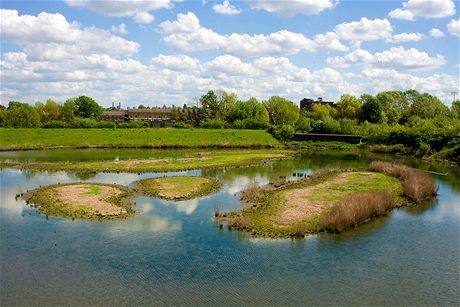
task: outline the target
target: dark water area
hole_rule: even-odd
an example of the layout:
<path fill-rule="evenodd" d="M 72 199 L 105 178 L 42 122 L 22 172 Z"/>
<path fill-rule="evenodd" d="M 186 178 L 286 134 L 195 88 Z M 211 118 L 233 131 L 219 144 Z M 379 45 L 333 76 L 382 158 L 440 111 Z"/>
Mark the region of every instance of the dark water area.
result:
<path fill-rule="evenodd" d="M 294 158 L 255 166 L 168 173 L 145 173 L 140 175 L 128 173 L 36 172 L 8 169 L 0 170 L 1 189 L 0 222 L 0 305 L 311 305 L 429 305 L 458 306 L 460 299 L 460 181 L 459 168 L 443 165 L 434 165 L 411 159 L 392 156 L 372 156 L 350 153 L 305 153 Z M 433 175 L 439 187 L 439 197 L 432 203 L 393 210 L 388 216 L 339 234 L 308 235 L 305 239 L 268 239 L 220 228 L 213 220 L 214 210 L 229 210 L 241 207 L 236 193 L 251 181 L 263 184 L 279 176 L 292 177 L 294 173 L 309 173 L 324 167 L 354 167 L 367 165 L 374 159 L 384 159 L 435 172 L 448 173 L 447 176 Z M 113 183 L 128 185 L 135 180 L 157 176 L 190 174 L 210 176 L 222 180 L 224 184 L 219 192 L 193 200 L 173 202 L 147 197 L 136 198 L 136 216 L 125 220 L 100 222 L 72 220 L 40 215 L 21 200 L 14 200 L 17 193 L 48 184 L 81 181 Z M 119 159 L 182 155 L 176 151 L 118 150 L 79 150 L 12 152 L 0 154 L 0 160 L 41 161 L 83 161 L 94 159 Z"/>

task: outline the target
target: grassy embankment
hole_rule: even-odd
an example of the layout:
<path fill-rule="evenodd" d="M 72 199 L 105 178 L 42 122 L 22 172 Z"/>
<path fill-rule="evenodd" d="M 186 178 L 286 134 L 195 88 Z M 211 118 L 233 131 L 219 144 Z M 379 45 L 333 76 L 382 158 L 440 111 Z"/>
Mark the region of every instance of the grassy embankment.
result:
<path fill-rule="evenodd" d="M 219 189 L 221 185 L 217 180 L 210 178 L 194 176 L 170 176 L 172 177 L 151 178 L 142 180 L 135 182 L 135 187 L 139 189 L 141 193 L 148 195 L 170 200 L 181 200 L 190 199 L 209 194 Z"/>
<path fill-rule="evenodd" d="M 417 203 L 433 197 L 436 193 L 436 187 L 433 179 L 428 174 L 403 166 L 394 165 L 389 163 L 380 162 L 371 164 L 370 170 L 342 171 L 319 171 L 308 179 L 283 185 L 279 188 L 274 188 L 280 184 L 274 184 L 265 188 L 250 186 L 243 191 L 241 197 L 245 207 L 240 211 L 216 213 L 217 219 L 227 222 L 229 227 L 248 231 L 256 235 L 275 237 L 300 236 L 321 231 L 339 231 L 357 225 L 377 216 L 382 215 L 392 208 L 413 203 Z"/>
<path fill-rule="evenodd" d="M 178 171 L 194 169 L 202 169 L 220 167 L 228 167 L 255 164 L 259 163 L 265 159 L 278 159 L 285 158 L 289 153 L 289 151 L 280 149 L 229 149 L 227 150 L 209 150 L 201 152 L 188 153 L 184 152 L 177 156 L 140 159 L 91 161 L 69 162 L 0 162 L 0 168 L 4 167 L 20 169 L 41 170 L 55 171 L 60 170 L 100 172 L 151 172 Z"/>
<path fill-rule="evenodd" d="M 97 183 L 77 183 L 73 184 L 57 184 L 39 188 L 28 192 L 23 196 L 26 202 L 37 208 L 39 213 L 51 216 L 61 216 L 69 218 L 97 220 L 101 220 L 119 218 L 126 218 L 135 212 L 131 207 L 132 204 L 131 199 L 133 195 L 132 191 L 123 186 Z"/>
<path fill-rule="evenodd" d="M 107 148 L 195 148 L 203 147 L 232 148 L 276 147 L 282 145 L 266 131 L 258 130 L 241 130 L 227 129 L 223 130 L 205 129 L 176 129 L 172 128 L 152 129 L 37 129 L 24 129 L 0 128 L 0 150 L 38 149 L 71 147 L 80 148 L 90 148 L 94 147 Z"/>

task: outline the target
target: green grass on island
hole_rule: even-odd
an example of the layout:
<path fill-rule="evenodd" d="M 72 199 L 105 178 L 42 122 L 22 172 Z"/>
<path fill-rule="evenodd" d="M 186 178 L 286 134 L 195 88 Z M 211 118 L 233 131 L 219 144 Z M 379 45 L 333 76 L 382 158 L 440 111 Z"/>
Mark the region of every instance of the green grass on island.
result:
<path fill-rule="evenodd" d="M 181 147 L 187 148 L 204 147 L 220 147 L 224 148 L 239 147 L 273 147 L 281 144 L 266 131 L 258 130 L 216 129 L 178 129 L 174 128 L 148 129 L 48 129 L 32 128 L 28 129 L 12 128 L 0 128 L 0 150 L 38 149 L 68 147 L 118 147 L 135 147 L 152 148 Z"/>
<path fill-rule="evenodd" d="M 190 199 L 209 194 L 219 189 L 221 184 L 217 180 L 210 178 L 194 176 L 171 176 L 167 177 L 153 178 L 141 180 L 135 183 L 135 186 L 144 194 L 170 200 L 181 200 Z"/>
<path fill-rule="evenodd" d="M 382 168 L 382 172 L 377 172 L 365 170 L 345 171 L 319 171 L 310 178 L 294 182 L 274 183 L 263 188 L 251 184 L 241 193 L 241 199 L 245 205 L 241 210 L 229 212 L 216 212 L 217 220 L 228 224 L 229 228 L 234 228 L 247 231 L 255 235 L 274 237 L 300 236 L 321 231 L 340 231 L 346 228 L 357 225 L 377 216 L 382 215 L 392 208 L 431 199 L 436 195 L 436 187 L 431 176 L 416 170 L 401 166 L 395 166 L 389 163 L 379 162 L 384 167 L 372 165 L 373 168 Z M 415 188 L 418 197 L 413 198 Z"/>
<path fill-rule="evenodd" d="M 290 152 L 286 150 L 278 149 L 227 149 L 225 150 L 211 150 L 188 152 L 184 151 L 177 155 L 165 157 L 161 156 L 150 158 L 119 160 L 86 161 L 72 162 L 0 162 L 0 167 L 36 170 L 65 170 L 97 172 L 154 172 L 175 171 L 221 167 L 227 166 L 229 167 L 247 165 L 258 163 L 266 159 L 276 159 L 285 158 Z"/>
<path fill-rule="evenodd" d="M 132 192 L 128 189 L 122 186 L 96 183 L 75 183 L 73 184 L 61 184 L 51 185 L 27 192 L 24 197 L 27 203 L 37 208 L 39 213 L 49 216 L 60 216 L 75 219 L 80 219 L 101 220 L 119 218 L 125 218 L 133 214 L 132 203 Z"/>

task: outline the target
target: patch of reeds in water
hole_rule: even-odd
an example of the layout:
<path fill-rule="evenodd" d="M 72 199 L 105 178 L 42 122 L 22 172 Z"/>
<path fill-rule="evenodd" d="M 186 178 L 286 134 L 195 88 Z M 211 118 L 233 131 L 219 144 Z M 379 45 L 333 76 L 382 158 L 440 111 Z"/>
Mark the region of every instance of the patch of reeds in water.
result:
<path fill-rule="evenodd" d="M 327 215 L 323 218 L 319 227 L 319 230 L 326 230 L 339 232 L 346 228 L 363 222 L 371 217 L 385 214 L 386 211 L 393 207 L 392 194 L 388 191 L 383 191 L 367 192 L 365 193 L 349 195 L 345 197 L 333 205 Z"/>
<path fill-rule="evenodd" d="M 432 176 L 419 170 L 405 166 L 381 161 L 373 161 L 370 166 L 370 170 L 383 173 L 400 179 L 402 182 L 403 191 L 404 195 L 413 201 L 419 203 L 424 200 L 433 197 L 437 194 L 437 186 Z"/>

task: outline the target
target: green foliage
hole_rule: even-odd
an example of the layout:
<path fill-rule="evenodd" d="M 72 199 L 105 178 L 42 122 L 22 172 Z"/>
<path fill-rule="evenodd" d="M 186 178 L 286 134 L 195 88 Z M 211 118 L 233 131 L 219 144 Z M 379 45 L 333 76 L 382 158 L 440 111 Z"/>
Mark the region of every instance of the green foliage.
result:
<path fill-rule="evenodd" d="M 299 132 L 306 133 L 310 132 L 312 129 L 311 123 L 311 119 L 309 118 L 308 118 L 302 114 L 301 115 L 295 125 L 295 130 Z"/>
<path fill-rule="evenodd" d="M 214 91 L 210 90 L 205 95 L 201 96 L 200 100 L 201 108 L 204 114 L 202 120 L 211 119 L 213 119 L 217 117 L 219 110 L 219 105 L 217 96 Z"/>
<path fill-rule="evenodd" d="M 382 108 L 384 118 L 387 123 L 397 123 L 400 121 L 404 114 L 408 112 L 409 108 L 409 101 L 404 92 L 398 91 L 386 91 L 384 92 L 378 93 L 376 97 L 379 103 Z M 415 93 L 411 91 L 412 95 L 415 95 Z"/>
<path fill-rule="evenodd" d="M 1 116 L 0 120 L 3 127 L 24 128 L 29 128 L 38 127 L 40 122 L 40 117 L 36 109 L 26 103 L 22 103 L 14 101 L 11 101 L 7 109 L 1 110 Z"/>
<path fill-rule="evenodd" d="M 246 101 L 241 101 L 233 104 L 228 113 L 227 119 L 231 124 L 238 120 L 242 121 L 247 119 L 251 119 L 264 124 L 269 124 L 269 115 L 267 110 L 264 105 L 260 103 L 255 98 L 251 98 Z"/>
<path fill-rule="evenodd" d="M 460 119 L 460 100 L 457 100 L 453 102 L 451 106 L 451 113 L 452 117 L 456 119 Z"/>
<path fill-rule="evenodd" d="M 54 120 L 46 122 L 41 125 L 41 128 L 67 128 L 67 123 L 63 121 L 57 120 Z"/>
<path fill-rule="evenodd" d="M 284 125 L 280 126 L 272 126 L 269 130 L 270 133 L 277 139 L 284 142 L 287 142 L 291 140 L 295 133 L 295 129 L 291 126 L 289 125 Z"/>
<path fill-rule="evenodd" d="M 76 107 L 75 102 L 75 98 L 70 98 L 72 99 L 68 99 L 64 104 L 62 108 L 62 114 L 63 118 L 65 121 L 69 121 L 73 119 L 75 115 Z"/>
<path fill-rule="evenodd" d="M 377 99 L 374 97 L 370 95 L 365 94 L 361 96 L 362 103 L 361 110 L 361 112 L 359 118 L 360 122 L 369 121 L 367 122 L 374 123 L 380 123 L 384 120 L 383 119 L 382 109 Z"/>
<path fill-rule="evenodd" d="M 40 117 L 41 122 L 43 123 L 54 120 L 61 120 L 62 118 L 62 107 L 59 105 L 54 101 L 50 99 L 48 99 L 44 105 L 42 102 L 37 102 L 35 106 L 35 108 L 37 111 Z"/>
<path fill-rule="evenodd" d="M 191 129 L 192 127 L 191 125 L 183 122 L 176 122 L 173 126 L 174 128 L 187 129 Z"/>
<path fill-rule="evenodd" d="M 311 115 L 314 119 L 323 121 L 327 121 L 332 119 L 332 118 L 336 116 L 336 110 L 329 105 L 327 104 L 316 103 L 318 104 L 313 104 L 312 109 Z"/>
<path fill-rule="evenodd" d="M 448 109 L 438 98 L 427 93 L 425 93 L 417 96 L 416 97 L 410 108 L 410 114 L 420 117 L 420 118 L 431 119 L 438 115 L 446 116 L 450 113 Z"/>
<path fill-rule="evenodd" d="M 299 117 L 299 109 L 290 101 L 286 99 L 282 98 L 278 96 L 273 96 L 267 101 L 263 102 L 269 115 L 271 122 L 275 125 L 289 125 L 293 126 Z"/>
<path fill-rule="evenodd" d="M 358 118 L 359 115 L 361 111 L 361 103 L 359 99 L 354 96 L 346 94 L 344 94 L 337 103 L 336 106 L 337 113 L 337 117 L 342 118 L 354 119 Z"/>
<path fill-rule="evenodd" d="M 225 128 L 225 121 L 224 121 L 220 119 L 211 119 L 209 120 L 202 121 L 200 122 L 200 126 L 201 128 L 210 129 L 221 129 Z"/>
<path fill-rule="evenodd" d="M 69 122 L 68 125 L 69 128 L 95 128 L 97 124 L 97 121 L 93 120 L 95 119 L 85 118 L 80 118 L 76 117 Z"/>
<path fill-rule="evenodd" d="M 102 114 L 102 109 L 96 101 L 91 98 L 87 96 L 81 96 L 74 100 L 76 109 L 75 114 L 80 117 L 87 118 L 95 119 L 99 119 L 101 114 Z"/>

